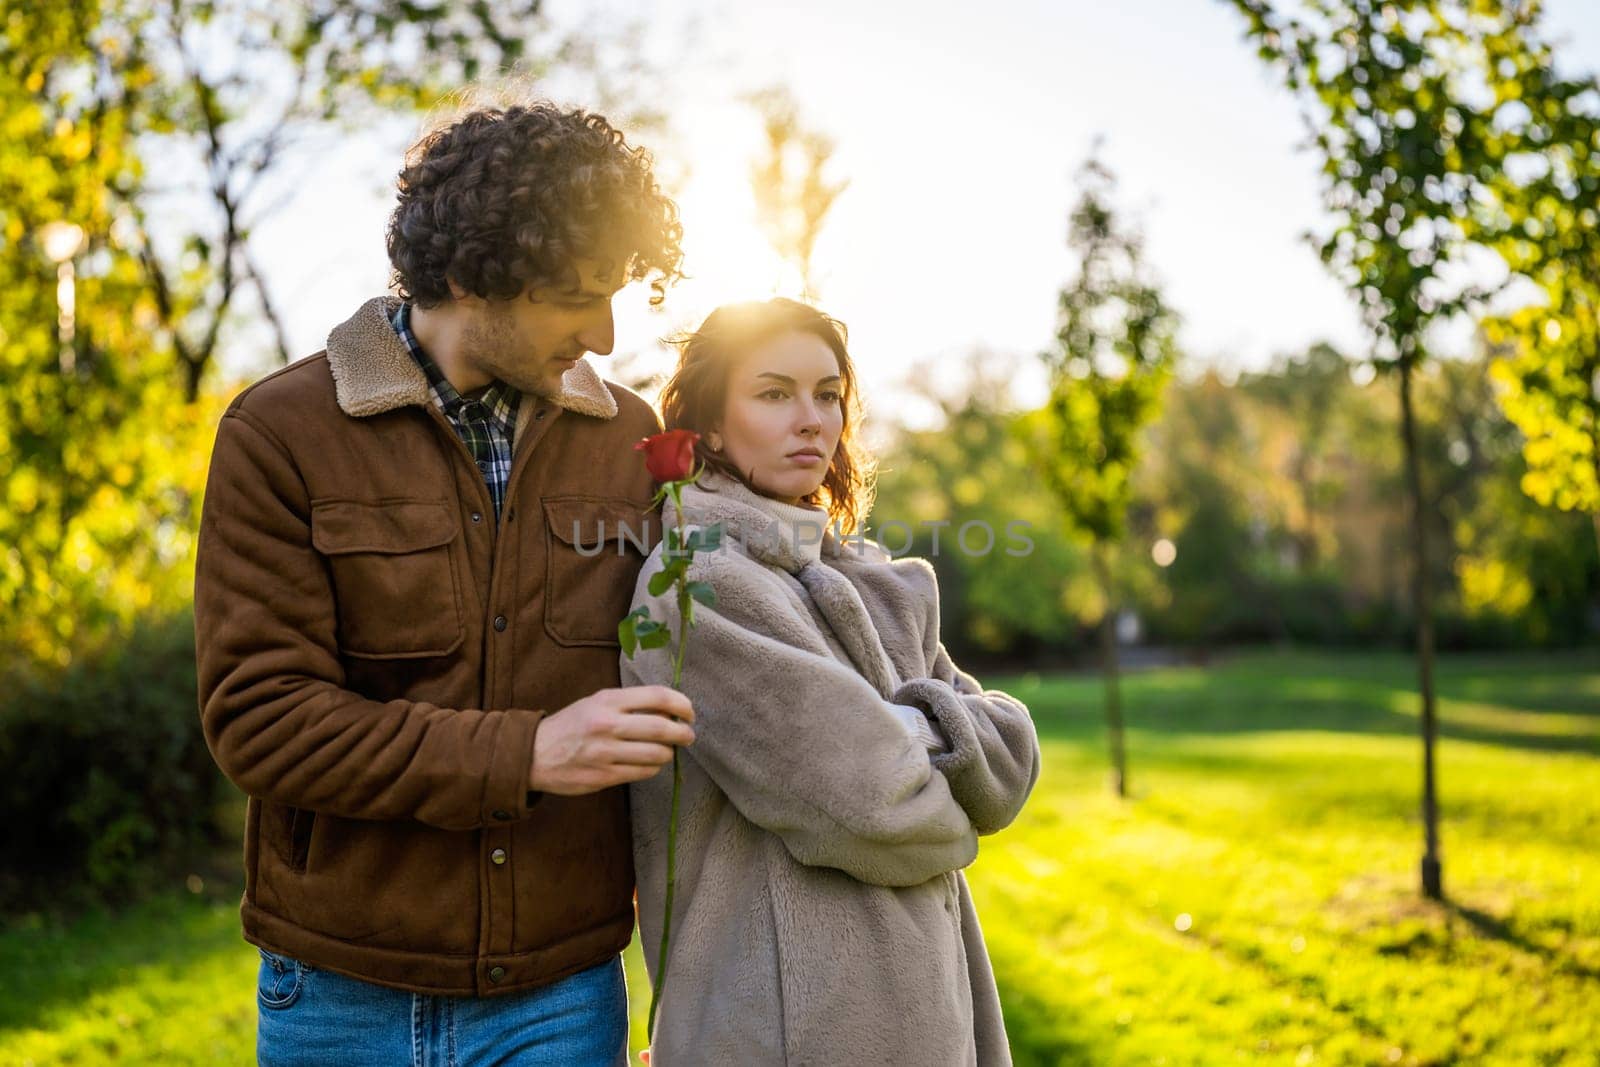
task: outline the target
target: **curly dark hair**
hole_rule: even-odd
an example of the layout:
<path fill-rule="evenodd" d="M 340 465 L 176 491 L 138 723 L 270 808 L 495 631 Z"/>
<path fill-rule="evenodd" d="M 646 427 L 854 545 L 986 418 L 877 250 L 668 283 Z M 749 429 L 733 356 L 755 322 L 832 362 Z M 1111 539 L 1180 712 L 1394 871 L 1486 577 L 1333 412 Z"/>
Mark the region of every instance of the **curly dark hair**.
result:
<path fill-rule="evenodd" d="M 621 269 L 623 281 L 652 280 L 652 303 L 660 304 L 667 285 L 681 277 L 681 228 L 675 203 L 658 188 L 649 154 L 598 114 L 541 102 L 517 106 L 479 108 L 427 134 L 411 148 L 398 178 L 399 201 L 388 223 L 387 242 L 394 286 L 403 298 L 429 308 L 451 298 L 450 281 L 479 298 L 509 300 L 538 285 L 570 290 L 581 286 L 573 263 L 584 258 L 597 258 L 609 274 Z"/>
<path fill-rule="evenodd" d="M 756 490 L 724 454 L 711 451 L 705 437 L 724 412 L 731 373 L 740 358 L 771 339 L 790 332 L 810 333 L 823 341 L 835 355 L 841 377 L 843 430 L 823 483 L 817 491 L 804 498 L 805 503 L 824 508 L 843 534 L 853 534 L 862 527 L 875 495 L 876 463 L 856 433 L 862 416 L 855 369 L 847 347 L 847 330 L 843 323 L 809 305 L 782 297 L 765 301 L 730 304 L 715 309 L 694 332 L 672 339 L 680 350 L 679 362 L 660 395 L 659 402 L 665 429 L 690 429 L 702 435 L 694 449 L 699 462 Z"/>

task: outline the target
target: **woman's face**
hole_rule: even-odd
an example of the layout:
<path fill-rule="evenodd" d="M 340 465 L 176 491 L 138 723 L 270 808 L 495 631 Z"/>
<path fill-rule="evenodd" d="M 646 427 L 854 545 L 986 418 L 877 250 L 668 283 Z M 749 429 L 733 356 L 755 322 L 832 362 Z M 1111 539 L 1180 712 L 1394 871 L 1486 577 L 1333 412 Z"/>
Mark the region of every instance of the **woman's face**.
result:
<path fill-rule="evenodd" d="M 777 336 L 750 351 L 732 370 L 721 424 L 713 428 L 711 442 L 762 494 L 793 504 L 821 487 L 843 430 L 843 381 L 835 354 L 823 340 L 810 332 L 792 331 Z"/>

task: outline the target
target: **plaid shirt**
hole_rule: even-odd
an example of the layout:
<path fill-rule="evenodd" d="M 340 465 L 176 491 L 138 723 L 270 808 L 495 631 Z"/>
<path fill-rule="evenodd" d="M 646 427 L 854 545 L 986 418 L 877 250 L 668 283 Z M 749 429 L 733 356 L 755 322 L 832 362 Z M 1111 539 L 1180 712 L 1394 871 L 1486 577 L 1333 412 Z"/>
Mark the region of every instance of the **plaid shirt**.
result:
<path fill-rule="evenodd" d="M 410 327 L 410 305 L 403 302 L 393 315 L 392 325 L 428 378 L 434 403 L 439 407 L 470 452 L 485 480 L 498 519 L 504 499 L 512 461 L 512 444 L 521 392 L 498 379 L 471 398 L 461 395 L 421 347 Z"/>

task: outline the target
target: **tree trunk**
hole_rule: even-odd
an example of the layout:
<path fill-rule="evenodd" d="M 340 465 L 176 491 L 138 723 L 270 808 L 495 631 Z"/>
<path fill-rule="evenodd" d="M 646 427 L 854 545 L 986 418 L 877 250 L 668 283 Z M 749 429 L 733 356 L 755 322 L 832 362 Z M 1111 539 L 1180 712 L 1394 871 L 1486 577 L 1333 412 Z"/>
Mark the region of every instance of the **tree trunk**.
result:
<path fill-rule="evenodd" d="M 1105 544 L 1097 541 L 1091 548 L 1091 555 L 1100 584 L 1105 605 L 1101 628 L 1103 660 L 1102 664 L 1105 677 L 1105 708 L 1111 760 L 1111 785 L 1118 798 L 1127 798 L 1127 778 L 1119 677 L 1116 630 L 1117 608 L 1110 568 L 1106 555 L 1109 550 Z"/>
<path fill-rule="evenodd" d="M 187 403 L 192 404 L 196 402 L 200 393 L 200 385 L 205 369 L 205 360 L 186 358 L 182 360 L 183 366 L 185 390 L 184 395 Z"/>
<path fill-rule="evenodd" d="M 1593 445 L 1593 467 L 1596 478 L 1596 486 L 1600 489 L 1600 409 L 1591 412 L 1590 434 Z M 1596 539 L 1597 549 L 1600 549 L 1600 503 L 1597 503 L 1596 510 L 1591 513 Z M 1600 394 L 1600 372 L 1597 372 L 1596 392 Z"/>
<path fill-rule="evenodd" d="M 1595 512 L 1591 513 L 1591 517 L 1596 538 L 1597 550 L 1600 550 L 1600 510 L 1596 510 Z M 1600 471 L 1597 471 L 1597 477 L 1600 477 Z"/>
<path fill-rule="evenodd" d="M 1312 573 L 1319 564 L 1317 530 L 1316 491 L 1311 472 L 1311 461 L 1308 454 L 1303 451 L 1295 466 L 1295 480 L 1301 497 L 1304 514 L 1304 532 L 1296 538 L 1300 551 L 1297 563 L 1297 573 L 1303 577 Z"/>
<path fill-rule="evenodd" d="M 1422 709 L 1423 771 L 1422 817 L 1425 836 L 1425 851 L 1421 863 L 1422 892 L 1428 899 L 1443 900 L 1442 864 L 1439 852 L 1435 770 L 1435 744 L 1437 731 L 1433 682 L 1434 640 L 1431 579 L 1425 507 L 1416 437 L 1412 395 L 1413 362 L 1404 359 L 1400 366 L 1400 390 L 1403 440 L 1408 487 L 1412 502 L 1412 526 L 1414 557 L 1413 591 L 1417 623 L 1417 652 Z"/>

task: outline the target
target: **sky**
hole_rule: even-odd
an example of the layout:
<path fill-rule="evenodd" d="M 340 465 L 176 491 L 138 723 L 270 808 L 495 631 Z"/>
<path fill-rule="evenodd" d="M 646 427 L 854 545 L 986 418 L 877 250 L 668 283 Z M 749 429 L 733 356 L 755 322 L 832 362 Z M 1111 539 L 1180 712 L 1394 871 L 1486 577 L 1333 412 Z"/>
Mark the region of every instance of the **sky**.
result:
<path fill-rule="evenodd" d="M 1325 338 L 1356 356 L 1366 347 L 1352 304 L 1301 236 L 1320 221 L 1318 180 L 1294 103 L 1241 39 L 1239 17 L 1219 0 L 1028 0 L 996 0 L 983 6 L 935 0 L 815 0 L 801 8 L 768 0 L 606 3 L 552 0 L 547 9 L 558 25 L 642 19 L 645 51 L 663 67 L 658 101 L 671 113 L 671 134 L 639 137 L 655 152 L 682 210 L 688 280 L 673 289 L 664 311 L 650 311 L 645 286 L 633 286 L 617 299 L 617 353 L 629 355 L 629 375 L 665 371 L 672 358 L 659 339 L 694 325 L 721 302 L 792 292 L 792 282 L 759 235 L 747 176 L 761 133 L 746 93 L 779 82 L 793 90 L 805 121 L 837 141 L 832 173 L 848 181 L 815 252 L 820 306 L 846 323 L 871 420 L 926 425 L 933 411 L 913 384 L 959 390 L 973 355 L 1011 378 L 1018 403 L 1037 402 L 1045 381 L 1036 356 L 1054 337 L 1056 292 L 1072 271 L 1064 239 L 1074 173 L 1096 143 L 1120 182 L 1120 204 L 1144 231 L 1149 265 L 1183 319 L 1181 338 L 1190 365 L 1252 370 Z M 387 283 L 383 236 L 400 156 L 420 126 L 407 119 L 350 133 L 290 169 L 298 176 L 284 208 L 259 228 L 253 240 L 298 355 L 321 348 L 328 330 Z M 1600 69 L 1600 2 L 1547 0 L 1548 24 L 1574 68 Z M 246 377 L 265 366 L 254 344 L 241 337 L 226 368 Z M 1464 351 L 1468 334 L 1458 330 L 1440 343 Z"/>

